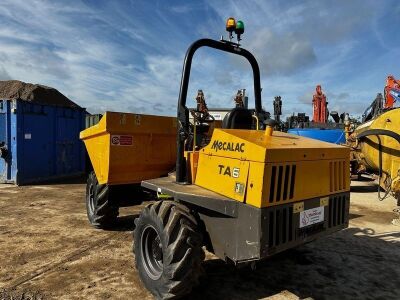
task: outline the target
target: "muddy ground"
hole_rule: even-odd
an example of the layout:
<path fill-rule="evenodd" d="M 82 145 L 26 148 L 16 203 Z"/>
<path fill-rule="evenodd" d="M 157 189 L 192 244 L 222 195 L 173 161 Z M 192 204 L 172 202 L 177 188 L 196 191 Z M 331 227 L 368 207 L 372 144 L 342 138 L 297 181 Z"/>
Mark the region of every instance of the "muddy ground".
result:
<path fill-rule="evenodd" d="M 11 295 L 35 295 L 39 299 L 152 299 L 151 295 L 143 288 L 133 264 L 132 240 L 133 221 L 141 207 L 122 208 L 118 226 L 114 231 L 104 231 L 91 228 L 87 222 L 84 201 L 85 185 L 80 183 L 59 184 L 24 187 L 17 187 L 10 185 L 0 185 L 0 299 Z M 193 299 L 261 299 L 270 297 L 274 299 L 296 299 L 295 295 L 301 298 L 326 299 L 400 299 L 400 227 L 390 224 L 394 216 L 395 201 L 392 197 L 380 203 L 376 198 L 376 187 L 372 181 L 353 182 L 351 198 L 351 215 L 350 228 L 325 238 L 278 255 L 259 264 L 254 272 L 247 269 L 237 270 L 210 256 L 204 263 L 206 274 L 201 284 L 188 298 Z"/>

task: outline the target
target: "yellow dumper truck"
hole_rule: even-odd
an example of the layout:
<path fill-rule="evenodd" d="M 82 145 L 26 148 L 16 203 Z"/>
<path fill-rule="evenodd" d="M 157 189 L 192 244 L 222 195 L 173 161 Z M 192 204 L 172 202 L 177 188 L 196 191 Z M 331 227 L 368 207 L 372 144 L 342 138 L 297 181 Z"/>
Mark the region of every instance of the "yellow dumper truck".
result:
<path fill-rule="evenodd" d="M 267 122 L 264 129 L 258 131 L 255 123 L 262 111 L 260 73 L 258 63 L 252 54 L 230 39 L 224 40 L 199 39 L 190 46 L 185 57 L 179 97 L 176 127 L 176 156 L 169 152 L 173 148 L 172 144 L 161 145 L 156 149 L 150 149 L 151 145 L 141 145 L 143 152 L 149 151 L 148 158 L 157 166 L 160 162 L 159 156 L 161 151 L 164 159 L 175 159 L 175 172 L 142 181 L 143 188 L 151 190 L 162 196 L 157 202 L 147 205 L 135 221 L 134 240 L 133 246 L 138 273 L 143 283 L 155 297 L 165 299 L 177 298 L 189 293 L 199 278 L 205 248 L 222 259 L 235 265 L 252 264 L 277 253 L 327 235 L 347 227 L 349 218 L 350 183 L 349 148 L 290 134 L 274 131 L 272 122 Z M 243 107 L 235 107 L 225 117 L 220 128 L 215 128 L 210 135 L 213 121 L 204 105 L 193 110 L 188 109 L 186 102 L 192 59 L 196 51 L 203 46 L 243 57 L 252 67 L 255 110 L 251 111 Z M 114 137 L 110 134 L 102 139 L 106 146 L 98 149 L 94 138 L 88 153 L 95 152 L 90 157 L 105 155 L 105 160 L 111 162 L 113 156 L 107 152 L 118 148 L 112 145 Z M 139 165 L 132 164 L 122 170 L 145 176 L 154 176 L 148 172 L 152 163 L 146 168 L 139 159 L 134 161 Z M 243 22 L 230 18 L 226 24 L 231 38 L 234 31 L 239 39 L 244 30 Z M 118 168 L 109 170 L 108 178 L 118 177 Z M 129 163 L 129 157 L 125 151 L 117 160 Z M 100 174 L 102 167 L 94 167 L 97 178 L 104 178 Z M 114 123 L 119 126 L 121 116 L 116 116 Z M 161 171 L 169 171 L 163 160 Z M 106 119 L 99 125 L 107 128 Z M 100 184 L 106 184 L 106 180 L 101 179 Z M 194 121 L 190 122 L 190 113 Z M 89 183 L 95 180 L 89 178 Z"/>

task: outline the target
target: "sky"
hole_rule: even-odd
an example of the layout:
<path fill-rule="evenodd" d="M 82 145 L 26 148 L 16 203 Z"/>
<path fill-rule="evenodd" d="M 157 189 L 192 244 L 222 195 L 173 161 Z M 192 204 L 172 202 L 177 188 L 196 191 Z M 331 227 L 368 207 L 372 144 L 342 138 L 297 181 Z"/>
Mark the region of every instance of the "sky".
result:
<path fill-rule="evenodd" d="M 170 1 L 42 0 L 0 0 L 0 80 L 14 79 L 53 87 L 92 113 L 101 113 L 107 110 L 175 116 L 184 56 L 191 43 L 200 38 L 219 39 L 222 34 L 226 37 L 225 21 L 229 16 L 242 20 L 246 26 L 241 45 L 253 53 L 260 65 L 263 107 L 268 111 L 273 112 L 272 100 L 278 95 L 282 96 L 284 116 L 299 112 L 312 113 L 311 99 L 317 84 L 321 84 L 329 103 L 329 110 L 349 113 L 354 116 L 360 115 L 385 85 L 386 76 L 390 74 L 400 78 L 399 58 L 400 54 L 400 1 L 337 0 L 331 1 L 266 1 L 262 0 L 232 1 L 207 0 L 199 1 Z M 246 88 L 250 105 L 254 102 L 252 70 L 243 58 L 209 49 L 200 49 L 194 57 L 187 101 L 188 106 L 194 106 L 197 89 L 203 89 L 209 107 L 229 108 L 234 106 L 233 97 L 238 89 Z"/>

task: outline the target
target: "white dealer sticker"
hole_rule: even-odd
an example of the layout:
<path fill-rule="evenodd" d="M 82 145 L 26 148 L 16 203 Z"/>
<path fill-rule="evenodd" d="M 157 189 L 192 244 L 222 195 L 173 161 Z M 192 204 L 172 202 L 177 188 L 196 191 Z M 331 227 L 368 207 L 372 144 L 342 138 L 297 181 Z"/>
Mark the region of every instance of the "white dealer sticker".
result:
<path fill-rule="evenodd" d="M 214 118 L 216 120 L 222 120 L 222 115 L 217 113 L 211 113 L 211 114 Z"/>
<path fill-rule="evenodd" d="M 111 135 L 111 145 L 122 146 L 131 146 L 133 143 L 133 137 L 128 135 Z"/>
<path fill-rule="evenodd" d="M 320 207 L 314 208 L 306 210 L 300 212 L 300 228 L 308 226 L 314 224 L 324 221 L 324 205 Z"/>

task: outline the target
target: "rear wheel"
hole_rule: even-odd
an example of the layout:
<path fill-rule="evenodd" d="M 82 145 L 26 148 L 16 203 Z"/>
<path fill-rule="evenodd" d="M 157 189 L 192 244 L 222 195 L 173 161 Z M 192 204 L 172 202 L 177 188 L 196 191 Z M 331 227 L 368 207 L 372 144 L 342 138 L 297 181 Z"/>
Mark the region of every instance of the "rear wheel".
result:
<path fill-rule="evenodd" d="M 110 198 L 110 187 L 106 184 L 99 184 L 96 176 L 94 172 L 91 172 L 88 177 L 86 191 L 86 204 L 87 214 L 89 221 L 91 225 L 97 228 L 105 228 L 110 227 L 115 224 L 116 220 L 117 220 L 119 208 L 117 203 L 113 203 Z"/>
<path fill-rule="evenodd" d="M 136 266 L 142 281 L 148 290 L 158 298 L 165 299 L 175 299 L 190 293 L 193 287 L 198 283 L 198 279 L 202 272 L 201 263 L 204 258 L 204 253 L 202 249 L 202 238 L 197 228 L 197 222 L 190 212 L 188 208 L 172 201 L 165 200 L 151 204 L 142 210 L 140 217 L 135 221 L 136 225 L 134 232 L 134 244 L 133 249 L 135 254 Z"/>

